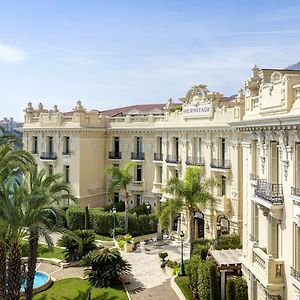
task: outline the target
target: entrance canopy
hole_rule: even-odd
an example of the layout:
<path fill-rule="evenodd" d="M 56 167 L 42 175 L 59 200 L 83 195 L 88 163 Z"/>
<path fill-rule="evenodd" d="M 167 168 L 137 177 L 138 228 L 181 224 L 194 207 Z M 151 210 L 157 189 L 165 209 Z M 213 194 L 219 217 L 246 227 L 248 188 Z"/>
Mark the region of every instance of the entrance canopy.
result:
<path fill-rule="evenodd" d="M 220 270 L 234 270 L 241 269 L 241 262 L 240 258 L 242 255 L 242 249 L 229 249 L 227 250 L 210 250 L 209 253 L 212 258 L 216 263 L 218 266 Z"/>

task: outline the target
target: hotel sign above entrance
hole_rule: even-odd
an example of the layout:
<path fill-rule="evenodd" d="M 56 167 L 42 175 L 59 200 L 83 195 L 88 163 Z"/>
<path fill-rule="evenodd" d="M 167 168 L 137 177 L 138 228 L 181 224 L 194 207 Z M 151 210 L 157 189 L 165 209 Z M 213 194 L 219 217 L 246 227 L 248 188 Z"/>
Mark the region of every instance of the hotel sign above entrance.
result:
<path fill-rule="evenodd" d="M 212 104 L 200 104 L 196 106 L 194 105 L 188 105 L 184 106 L 182 111 L 183 113 L 183 117 L 186 118 L 195 118 L 208 117 L 208 118 L 212 116 L 213 112 Z"/>

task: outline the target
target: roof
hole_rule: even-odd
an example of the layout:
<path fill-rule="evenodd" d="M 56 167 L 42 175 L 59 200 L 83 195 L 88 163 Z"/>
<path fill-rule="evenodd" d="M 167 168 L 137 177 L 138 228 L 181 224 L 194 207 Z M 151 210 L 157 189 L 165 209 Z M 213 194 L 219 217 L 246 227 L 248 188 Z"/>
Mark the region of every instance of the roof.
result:
<path fill-rule="evenodd" d="M 227 250 L 210 250 L 209 252 L 211 256 L 215 261 L 220 268 L 221 269 L 234 269 L 241 268 L 241 262 L 240 258 L 242 255 L 242 249 L 229 249 Z"/>

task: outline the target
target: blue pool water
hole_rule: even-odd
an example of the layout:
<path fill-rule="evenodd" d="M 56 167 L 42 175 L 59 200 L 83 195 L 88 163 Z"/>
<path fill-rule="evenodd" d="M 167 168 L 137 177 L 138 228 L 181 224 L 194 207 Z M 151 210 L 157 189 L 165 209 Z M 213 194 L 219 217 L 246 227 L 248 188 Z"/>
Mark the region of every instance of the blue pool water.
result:
<path fill-rule="evenodd" d="M 33 288 L 36 288 L 44 284 L 48 281 L 49 277 L 47 274 L 39 272 L 36 272 L 35 275 L 34 283 Z M 21 291 L 24 292 L 25 290 L 26 282 L 25 277 L 23 281 L 22 280 Z"/>

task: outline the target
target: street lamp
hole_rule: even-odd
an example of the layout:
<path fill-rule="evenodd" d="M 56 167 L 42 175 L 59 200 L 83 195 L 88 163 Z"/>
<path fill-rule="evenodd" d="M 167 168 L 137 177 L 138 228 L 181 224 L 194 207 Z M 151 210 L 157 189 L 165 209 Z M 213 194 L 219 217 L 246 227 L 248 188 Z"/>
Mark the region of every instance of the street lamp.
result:
<path fill-rule="evenodd" d="M 116 214 L 116 208 L 114 207 L 112 208 L 113 216 L 113 227 L 114 225 L 113 230 L 113 238 L 115 241 L 115 230 L 116 222 L 115 218 Z"/>
<path fill-rule="evenodd" d="M 181 260 L 180 269 L 179 276 L 183 276 L 187 275 L 185 273 L 184 263 L 183 256 L 183 244 L 184 236 L 185 236 L 182 230 L 180 234 L 181 246 Z"/>
<path fill-rule="evenodd" d="M 148 214 L 150 214 L 151 206 L 151 205 L 148 201 L 146 204 L 146 208 L 148 212 Z"/>
<path fill-rule="evenodd" d="M 219 240 L 221 231 L 221 224 L 219 220 L 217 223 L 217 244 L 219 244 Z"/>

